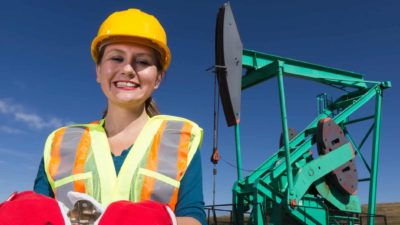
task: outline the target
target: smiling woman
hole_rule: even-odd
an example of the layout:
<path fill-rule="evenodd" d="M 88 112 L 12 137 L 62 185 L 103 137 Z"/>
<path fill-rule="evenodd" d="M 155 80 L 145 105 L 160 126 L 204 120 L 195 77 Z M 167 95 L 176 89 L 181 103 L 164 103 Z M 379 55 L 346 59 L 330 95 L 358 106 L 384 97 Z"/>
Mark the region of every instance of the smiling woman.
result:
<path fill-rule="evenodd" d="M 22 213 L 24 218 L 38 217 L 38 224 L 59 224 L 82 223 L 89 220 L 91 223 L 103 225 L 110 224 L 205 224 L 204 204 L 202 189 L 201 161 L 199 150 L 203 131 L 195 122 L 179 117 L 161 115 L 151 96 L 159 86 L 170 63 L 171 57 L 164 29 L 155 17 L 136 9 L 130 9 L 113 13 L 104 21 L 92 43 L 92 56 L 96 66 L 96 79 L 107 99 L 107 113 L 98 121 L 86 124 L 72 125 L 60 128 L 51 133 L 46 141 L 43 158 L 35 182 L 34 191 L 41 194 L 28 193 L 18 194 L 11 198 L 0 209 L 0 224 L 18 224 Z M 26 206 L 28 202 L 41 207 L 27 209 L 15 215 L 12 210 L 22 205 Z M 86 214 L 89 205 L 92 213 Z M 43 195 L 55 198 L 53 201 Z"/>
<path fill-rule="evenodd" d="M 97 82 L 100 83 L 102 89 L 108 100 L 108 110 L 113 110 L 114 107 L 118 107 L 122 105 L 125 107 L 135 107 L 144 105 L 147 109 L 148 105 L 144 104 L 151 96 L 154 90 L 157 89 L 162 79 L 163 73 L 157 69 L 155 54 L 151 48 L 146 46 L 131 43 L 129 44 L 112 44 L 105 46 L 104 55 L 96 68 L 97 76 Z"/>

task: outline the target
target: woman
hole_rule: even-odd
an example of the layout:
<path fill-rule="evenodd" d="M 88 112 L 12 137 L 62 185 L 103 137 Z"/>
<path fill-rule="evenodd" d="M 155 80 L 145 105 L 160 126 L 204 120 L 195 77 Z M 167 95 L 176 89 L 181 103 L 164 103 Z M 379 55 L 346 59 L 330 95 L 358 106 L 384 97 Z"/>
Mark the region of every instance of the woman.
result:
<path fill-rule="evenodd" d="M 71 192 L 80 192 L 92 197 L 104 207 L 107 207 L 100 220 L 100 224 L 139 224 L 138 219 L 143 224 L 157 223 L 156 217 L 162 215 L 158 220 L 165 221 L 165 204 L 174 211 L 178 224 L 205 224 L 204 205 L 202 191 L 200 154 L 198 150 L 202 136 L 202 129 L 192 122 L 182 118 L 160 115 L 151 95 L 159 86 L 171 59 L 164 30 L 155 17 L 136 9 L 130 9 L 113 13 L 102 24 L 91 46 L 92 56 L 96 64 L 96 79 L 108 101 L 107 109 L 103 119 L 94 123 L 74 125 L 61 128 L 55 131 L 48 137 L 45 147 L 44 156 L 39 169 L 34 188 L 35 192 L 54 197 L 72 209 Z"/>

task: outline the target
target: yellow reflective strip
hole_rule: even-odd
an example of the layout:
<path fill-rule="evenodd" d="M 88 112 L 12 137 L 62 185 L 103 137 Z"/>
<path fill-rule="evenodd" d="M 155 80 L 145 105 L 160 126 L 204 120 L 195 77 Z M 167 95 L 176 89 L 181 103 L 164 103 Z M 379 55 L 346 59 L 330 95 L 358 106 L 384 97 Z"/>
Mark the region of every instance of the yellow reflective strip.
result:
<path fill-rule="evenodd" d="M 113 197 L 114 202 L 116 200 L 129 199 L 129 195 L 132 188 L 132 182 L 134 174 L 148 149 L 154 136 L 162 122 L 166 120 L 179 121 L 184 121 L 192 124 L 193 128 L 192 127 L 193 140 L 190 146 L 187 164 L 189 164 L 192 159 L 202 140 L 203 132 L 201 128 L 195 123 L 191 121 L 184 118 L 177 117 L 164 115 L 158 115 L 149 119 L 137 138 L 135 143 L 129 153 L 120 171 L 117 180 L 118 184 L 113 192 L 108 192 L 108 194 L 112 193 L 116 193 L 119 195 Z M 134 195 L 131 200 L 135 202 L 140 200 L 141 188 L 137 186 L 139 185 L 136 181 L 134 188 Z M 179 182 L 171 178 L 167 177 L 167 182 L 169 178 L 169 180 L 173 180 L 174 185 L 178 185 L 179 187 Z M 103 205 L 111 202 L 106 202 L 102 201 Z M 103 189 L 101 193 L 107 193 Z M 165 179 L 161 178 L 160 180 L 164 181 Z M 160 176 L 165 177 L 161 173 Z M 157 177 L 158 180 L 158 174 Z"/>
<path fill-rule="evenodd" d="M 157 132 L 163 121 L 164 120 L 158 120 L 151 117 L 146 123 L 144 127 L 139 134 L 134 145 L 133 145 L 124 162 L 120 170 L 118 177 L 118 191 L 119 195 L 115 200 L 129 199 L 130 192 L 132 188 L 132 182 L 133 176 L 149 147 L 151 143 L 156 132 Z M 136 201 L 140 200 L 140 190 L 137 190 L 137 187 L 135 185 L 134 197 L 130 200 Z"/>
<path fill-rule="evenodd" d="M 99 126 L 104 127 L 105 119 L 101 119 L 98 124 Z"/>
<path fill-rule="evenodd" d="M 158 170 L 159 164 L 159 150 L 161 147 L 160 145 L 164 130 L 166 129 L 167 122 L 163 121 L 158 130 L 154 136 L 151 146 L 147 155 L 147 161 L 145 167 L 150 170 Z M 154 178 L 150 177 L 144 177 L 143 179 L 141 191 L 141 195 L 140 200 L 146 199 L 150 199 L 151 196 L 154 188 L 155 183 L 156 183 Z"/>
<path fill-rule="evenodd" d="M 45 144 L 43 159 L 44 157 L 44 165 L 46 174 L 51 187 L 52 187 L 53 192 L 55 189 L 55 185 L 54 181 L 50 175 L 49 166 L 50 161 L 51 159 L 51 155 L 52 145 L 55 133 L 59 130 L 62 129 L 66 129 L 72 127 L 76 127 L 76 126 L 80 127 L 97 128 L 100 126 L 97 124 L 74 124 L 64 127 L 60 128 L 52 132 L 48 137 Z"/>
<path fill-rule="evenodd" d="M 60 152 L 62 149 L 62 145 L 64 137 L 65 131 L 68 129 L 58 129 L 54 134 L 53 140 L 52 141 L 51 152 L 51 156 L 49 164 L 49 172 L 50 176 L 54 178 L 55 180 L 57 176 L 59 171 L 62 167 L 60 169 L 61 160 L 61 156 Z"/>
<path fill-rule="evenodd" d="M 61 179 L 54 182 L 55 186 L 55 188 L 57 188 L 66 184 L 69 183 L 79 180 L 87 179 L 92 177 L 92 173 L 90 170 L 89 172 L 78 174 L 72 175 Z"/>
<path fill-rule="evenodd" d="M 188 155 L 187 166 L 190 163 L 193 157 L 197 150 L 200 146 L 202 141 L 203 135 L 203 129 L 198 126 L 197 124 L 193 123 L 193 127 L 191 131 L 191 132 L 193 136 L 193 140 L 192 140 Z"/>
<path fill-rule="evenodd" d="M 200 146 L 202 142 L 203 136 L 203 129 L 201 128 L 194 122 L 185 118 L 173 116 L 165 115 L 158 115 L 153 117 L 150 119 L 157 120 L 168 120 L 183 121 L 191 124 L 193 127 L 191 131 L 192 135 L 193 135 L 193 139 L 190 146 L 189 150 L 188 155 L 187 165 L 189 165 L 193 157 L 197 150 Z"/>
<path fill-rule="evenodd" d="M 90 131 L 92 150 L 100 180 L 101 200 L 100 204 L 107 205 L 113 201 L 113 196 L 115 193 L 115 187 L 117 176 L 115 171 L 115 167 L 112 160 L 111 153 L 108 140 L 105 132 L 102 126 L 97 125 L 94 127 L 90 127 Z"/>
<path fill-rule="evenodd" d="M 50 174 L 49 169 L 49 165 L 51 157 L 51 152 L 53 139 L 55 134 L 58 130 L 56 130 L 49 135 L 45 143 L 44 153 L 43 157 L 44 161 L 44 167 L 47 177 L 48 180 L 53 191 L 54 193 L 55 186 L 54 181 Z"/>
<path fill-rule="evenodd" d="M 89 134 L 89 130 L 87 127 L 82 135 L 76 151 L 76 155 L 75 162 L 73 167 L 72 174 L 79 174 L 84 172 L 85 168 L 85 163 L 88 155 L 91 142 Z M 74 190 L 82 193 L 86 193 L 86 189 L 85 182 L 79 181 L 78 181 L 74 183 Z"/>
<path fill-rule="evenodd" d="M 177 171 L 175 176 L 177 180 L 181 179 L 187 167 L 188 163 L 187 164 L 188 158 L 188 154 L 192 135 L 191 131 L 193 126 L 190 123 L 184 122 L 184 124 L 181 131 L 181 135 L 180 137 L 178 150 L 177 163 Z"/>
<path fill-rule="evenodd" d="M 140 168 L 138 173 L 147 176 L 152 177 L 159 180 L 163 182 L 171 185 L 177 188 L 180 186 L 180 182 L 176 180 L 162 174 L 158 173 L 154 171 L 143 168 Z"/>

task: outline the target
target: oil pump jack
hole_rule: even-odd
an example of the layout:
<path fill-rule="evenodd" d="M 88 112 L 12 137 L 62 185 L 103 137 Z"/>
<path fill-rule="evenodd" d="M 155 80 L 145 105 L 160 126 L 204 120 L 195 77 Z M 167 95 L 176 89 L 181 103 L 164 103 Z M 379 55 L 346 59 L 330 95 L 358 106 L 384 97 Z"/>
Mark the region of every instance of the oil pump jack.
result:
<path fill-rule="evenodd" d="M 216 73 L 219 93 L 228 127 L 233 125 L 235 129 L 237 168 L 237 180 L 233 186 L 233 224 L 252 224 L 256 225 L 267 224 L 360 224 L 361 204 L 357 195 L 358 183 L 362 181 L 369 181 L 368 224 L 373 225 L 375 220 L 380 133 L 382 96 L 384 90 L 391 87 L 390 81 L 367 81 L 362 74 L 342 70 L 245 49 L 243 47 L 230 4 L 226 3 L 220 9 L 217 16 L 216 35 Z M 255 86 L 262 82 L 274 82 L 278 85 L 282 131 L 280 148 L 246 177 L 242 177 L 242 169 L 240 139 L 240 116 L 241 92 Z M 336 87 L 345 93 L 331 102 L 323 95 L 318 96 L 318 115 L 302 131 L 297 132 L 289 128 L 287 119 L 284 80 L 287 76 L 308 80 Z M 373 122 L 360 144 L 356 144 L 347 128 L 351 124 L 369 120 Z M 375 111 L 373 115 L 359 118 L 350 118 L 354 113 L 375 98 Z M 372 135 L 371 164 L 367 163 L 361 151 L 366 139 Z M 370 174 L 369 178 L 359 179 L 355 162 L 356 157 L 361 159 Z M 310 150 L 315 145 L 319 154 L 314 156 Z M 214 161 L 219 158 L 218 152 L 214 149 Z"/>

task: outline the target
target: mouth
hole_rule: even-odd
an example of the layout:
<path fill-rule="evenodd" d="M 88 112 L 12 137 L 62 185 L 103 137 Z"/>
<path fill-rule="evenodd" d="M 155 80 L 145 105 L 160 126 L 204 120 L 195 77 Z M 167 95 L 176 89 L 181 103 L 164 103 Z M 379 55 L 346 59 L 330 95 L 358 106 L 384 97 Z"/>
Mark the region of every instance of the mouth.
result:
<path fill-rule="evenodd" d="M 136 89 L 140 87 L 141 86 L 137 83 L 129 81 L 116 81 L 112 83 L 115 85 L 114 86 L 121 89 L 131 90 Z"/>

